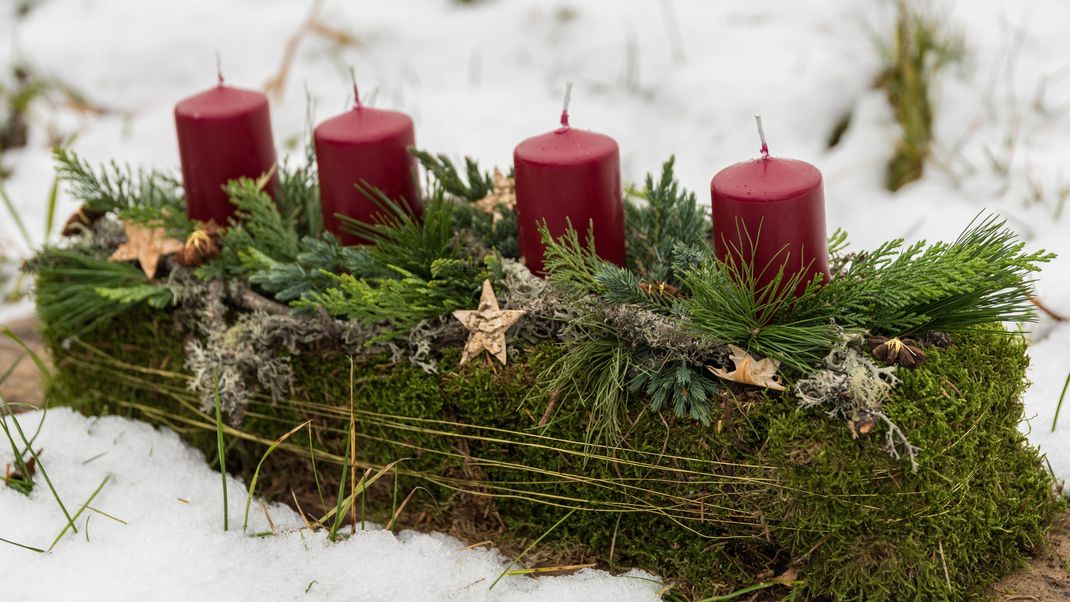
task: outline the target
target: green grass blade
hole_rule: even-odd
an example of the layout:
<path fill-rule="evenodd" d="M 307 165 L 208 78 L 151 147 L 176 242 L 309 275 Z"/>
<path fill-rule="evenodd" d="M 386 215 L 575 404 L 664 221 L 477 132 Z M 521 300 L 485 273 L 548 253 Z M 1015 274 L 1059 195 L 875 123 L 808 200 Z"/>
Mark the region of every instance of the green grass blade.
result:
<path fill-rule="evenodd" d="M 1051 431 L 1053 433 L 1056 429 L 1057 423 L 1060 411 L 1070 383 L 1070 372 L 1068 372 L 1067 377 L 1058 402 L 1052 424 Z"/>
<path fill-rule="evenodd" d="M 559 526 L 567 520 L 571 515 L 575 513 L 575 508 L 570 511 L 530 544 L 507 566 L 505 570 L 501 572 L 487 590 L 493 589 L 498 582 L 508 574 L 519 561 L 526 554 Z"/>
<path fill-rule="evenodd" d="M 43 240 L 47 241 L 51 236 L 55 222 L 55 212 L 57 204 L 59 185 L 60 180 L 58 172 L 54 177 L 51 185 L 47 205 L 47 212 Z"/>
<path fill-rule="evenodd" d="M 0 537 L 0 541 L 14 546 L 28 550 L 39 553 L 46 553 L 46 551 L 35 547 L 22 544 Z"/>
<path fill-rule="evenodd" d="M 333 542 L 337 540 L 338 531 L 344 519 L 345 509 L 345 491 L 347 475 L 351 458 L 350 453 L 351 446 L 347 444 L 344 454 L 342 465 L 342 469 L 338 493 L 335 507 L 333 511 L 333 519 L 331 527 L 328 534 L 328 539 Z"/>
<path fill-rule="evenodd" d="M 37 469 L 42 475 L 49 489 L 68 521 L 68 525 L 75 533 L 79 532 L 74 524 L 74 520 L 67 510 L 47 473 L 44 465 L 37 454 L 32 448 L 21 427 L 21 425 L 13 413 L 10 417 L 23 442 L 27 447 L 29 452 L 35 460 Z"/>
<path fill-rule="evenodd" d="M 0 333 L 12 340 L 24 350 L 29 356 L 38 369 L 47 380 L 52 380 L 52 373 L 40 356 L 31 348 L 16 334 L 8 327 L 3 327 L 0 331 Z"/>
<path fill-rule="evenodd" d="M 308 420 L 292 429 L 285 434 L 278 438 L 266 449 L 259 462 L 250 481 L 245 507 L 243 525 L 242 529 L 243 533 L 247 530 L 251 502 L 254 496 L 256 487 L 259 477 L 260 471 L 264 463 L 274 450 L 299 430 L 310 424 L 312 420 Z"/>
<path fill-rule="evenodd" d="M 217 449 L 220 473 L 222 483 L 223 505 L 223 520 L 224 532 L 229 530 L 228 494 L 227 487 L 227 480 L 225 458 L 225 449 L 223 435 L 223 426 L 222 419 L 221 402 L 219 394 L 219 385 L 217 368 L 213 368 L 214 391 L 215 403 L 215 412 L 217 443 Z"/>
<path fill-rule="evenodd" d="M 74 529 L 76 534 L 78 530 L 73 527 L 74 523 L 92 502 L 110 479 L 112 475 L 108 474 L 89 497 L 81 506 L 74 516 L 71 522 L 62 529 L 48 549 L 50 553 L 66 533 L 69 528 Z"/>
<path fill-rule="evenodd" d="M 21 218 L 21 216 L 2 184 L 0 182 L 0 197 L 12 219 L 20 233 L 28 249 L 32 249 L 34 246 L 32 239 Z"/>

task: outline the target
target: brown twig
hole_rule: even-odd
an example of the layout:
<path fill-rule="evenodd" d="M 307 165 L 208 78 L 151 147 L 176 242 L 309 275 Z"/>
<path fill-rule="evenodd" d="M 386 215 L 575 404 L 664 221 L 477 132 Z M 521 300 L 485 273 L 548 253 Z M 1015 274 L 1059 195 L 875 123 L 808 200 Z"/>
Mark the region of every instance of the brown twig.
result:
<path fill-rule="evenodd" d="M 1067 316 L 1059 313 L 1048 306 L 1035 296 L 1030 296 L 1030 301 L 1039 309 L 1050 317 L 1057 321 L 1062 322 L 1068 320 Z"/>

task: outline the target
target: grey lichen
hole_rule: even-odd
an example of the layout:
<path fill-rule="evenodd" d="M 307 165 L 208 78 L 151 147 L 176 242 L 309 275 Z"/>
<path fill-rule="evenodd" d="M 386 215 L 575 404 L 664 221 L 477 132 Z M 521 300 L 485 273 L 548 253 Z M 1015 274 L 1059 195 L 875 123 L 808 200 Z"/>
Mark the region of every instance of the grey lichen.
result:
<path fill-rule="evenodd" d="M 824 408 L 829 416 L 845 419 L 854 439 L 867 434 L 880 422 L 886 427 L 884 449 L 894 458 L 907 457 L 913 473 L 917 471 L 917 453 L 921 450 L 910 443 L 905 434 L 884 412 L 885 403 L 891 398 L 891 391 L 898 382 L 894 367 L 880 367 L 860 351 L 862 340 L 858 335 L 842 337 L 825 359 L 826 367 L 797 382 L 795 386 L 795 392 L 803 408 Z"/>

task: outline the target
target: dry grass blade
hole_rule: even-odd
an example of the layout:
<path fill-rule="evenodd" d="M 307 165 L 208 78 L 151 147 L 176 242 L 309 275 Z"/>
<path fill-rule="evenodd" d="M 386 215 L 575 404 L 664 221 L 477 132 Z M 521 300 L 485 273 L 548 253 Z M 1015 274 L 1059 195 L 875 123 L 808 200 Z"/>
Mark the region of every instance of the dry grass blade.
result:
<path fill-rule="evenodd" d="M 542 534 L 528 545 L 506 568 L 492 583 L 488 589 L 492 590 L 498 582 L 507 575 L 520 560 L 523 557 L 533 548 L 558 527 L 574 514 L 575 509 L 572 509 Z"/>
<path fill-rule="evenodd" d="M 255 494 L 256 487 L 259 479 L 261 469 L 264 463 L 274 450 L 298 431 L 311 424 L 311 419 L 292 429 L 272 442 L 265 451 L 257 465 L 249 484 L 243 522 L 243 534 L 247 529 L 251 502 Z"/>
<path fill-rule="evenodd" d="M 589 564 L 578 564 L 558 566 L 530 568 L 524 569 L 514 569 L 505 573 L 509 576 L 554 573 L 571 573 L 580 570 L 597 566 L 594 562 Z"/>
<path fill-rule="evenodd" d="M 389 531 L 393 529 L 394 525 L 406 506 L 413 497 L 416 492 L 422 490 L 429 495 L 431 495 L 430 491 L 422 487 L 416 487 L 410 492 L 398 506 L 389 520 L 384 527 L 384 530 Z"/>

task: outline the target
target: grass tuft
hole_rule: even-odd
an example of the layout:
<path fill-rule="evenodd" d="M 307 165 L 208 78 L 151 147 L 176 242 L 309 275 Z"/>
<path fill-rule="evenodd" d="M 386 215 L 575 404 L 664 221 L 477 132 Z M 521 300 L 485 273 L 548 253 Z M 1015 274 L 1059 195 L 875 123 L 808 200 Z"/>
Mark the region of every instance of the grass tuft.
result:
<path fill-rule="evenodd" d="M 916 0 L 898 0 L 895 28 L 890 40 L 883 42 L 880 47 L 885 66 L 878 84 L 885 90 L 901 130 L 901 136 L 896 145 L 895 152 L 886 169 L 885 187 L 893 192 L 921 177 L 926 162 L 930 155 L 933 136 L 933 109 L 932 93 L 937 77 L 946 66 L 960 60 L 965 52 L 963 38 L 958 33 L 951 31 L 943 20 L 924 11 Z"/>

